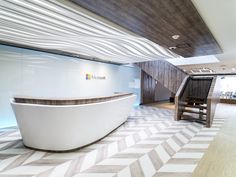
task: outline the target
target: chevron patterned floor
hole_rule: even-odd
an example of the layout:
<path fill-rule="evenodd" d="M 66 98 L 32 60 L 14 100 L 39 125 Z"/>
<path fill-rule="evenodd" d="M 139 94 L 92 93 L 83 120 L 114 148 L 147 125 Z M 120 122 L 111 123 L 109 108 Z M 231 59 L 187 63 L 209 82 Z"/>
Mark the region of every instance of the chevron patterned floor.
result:
<path fill-rule="evenodd" d="M 209 145 L 223 124 L 225 119 L 216 116 L 212 128 L 209 129 L 198 123 L 183 121 L 173 121 L 174 114 L 174 110 L 157 108 L 148 106 L 140 106 L 133 111 L 125 124 L 124 124 L 112 133 L 100 141 L 91 145 L 76 151 L 67 153 L 53 153 L 37 151 L 25 148 L 22 143 L 20 133 L 16 127 L 3 129 L 0 129 L 0 177 L 158 177 L 189 177 L 208 148 Z"/>

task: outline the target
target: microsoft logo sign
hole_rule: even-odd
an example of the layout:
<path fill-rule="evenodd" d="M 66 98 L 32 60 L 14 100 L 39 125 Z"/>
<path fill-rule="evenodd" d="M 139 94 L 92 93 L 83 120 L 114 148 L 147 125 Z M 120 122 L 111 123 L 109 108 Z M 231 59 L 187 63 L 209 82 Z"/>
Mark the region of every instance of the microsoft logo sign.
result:
<path fill-rule="evenodd" d="M 104 76 L 99 76 L 92 74 L 88 74 L 87 72 L 86 76 L 86 80 L 104 80 L 107 78 Z"/>

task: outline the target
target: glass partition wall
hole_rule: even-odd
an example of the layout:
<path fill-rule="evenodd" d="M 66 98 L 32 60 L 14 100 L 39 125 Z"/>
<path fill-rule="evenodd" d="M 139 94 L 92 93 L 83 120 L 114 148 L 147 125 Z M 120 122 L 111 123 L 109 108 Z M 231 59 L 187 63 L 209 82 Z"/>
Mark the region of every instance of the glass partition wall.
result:
<path fill-rule="evenodd" d="M 221 99 L 223 99 L 236 100 L 236 75 L 231 75 L 233 76 L 223 76 L 221 79 Z"/>

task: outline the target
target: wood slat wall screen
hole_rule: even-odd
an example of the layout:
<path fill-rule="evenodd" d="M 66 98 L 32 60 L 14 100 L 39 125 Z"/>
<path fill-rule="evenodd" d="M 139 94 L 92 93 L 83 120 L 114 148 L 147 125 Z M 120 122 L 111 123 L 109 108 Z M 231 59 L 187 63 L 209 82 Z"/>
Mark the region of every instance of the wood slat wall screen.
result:
<path fill-rule="evenodd" d="M 143 71 L 141 73 L 141 104 L 145 104 L 152 103 L 159 101 L 167 100 L 171 96 L 171 92 L 161 84 L 157 81 L 155 80 L 149 75 Z"/>
<path fill-rule="evenodd" d="M 155 102 L 155 81 L 151 76 L 147 74 L 143 71 L 141 73 L 141 102 L 142 104 L 146 104 Z"/>
<path fill-rule="evenodd" d="M 153 61 L 137 63 L 135 64 L 140 67 L 143 71 L 161 84 L 175 94 L 177 91 L 184 78 L 188 75 L 187 74 L 175 66 L 164 60 L 156 60 L 158 61 Z M 146 79 L 147 77 L 143 78 Z"/>

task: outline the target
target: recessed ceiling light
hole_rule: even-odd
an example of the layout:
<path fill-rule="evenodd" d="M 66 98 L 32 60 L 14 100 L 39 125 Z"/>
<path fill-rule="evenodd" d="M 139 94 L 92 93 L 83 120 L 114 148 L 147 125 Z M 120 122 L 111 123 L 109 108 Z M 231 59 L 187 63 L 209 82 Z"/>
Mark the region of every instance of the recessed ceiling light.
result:
<path fill-rule="evenodd" d="M 176 48 L 174 45 L 173 47 L 169 47 L 170 50 L 175 50 Z"/>
<path fill-rule="evenodd" d="M 176 40 L 179 39 L 180 35 L 173 35 L 172 38 Z"/>

